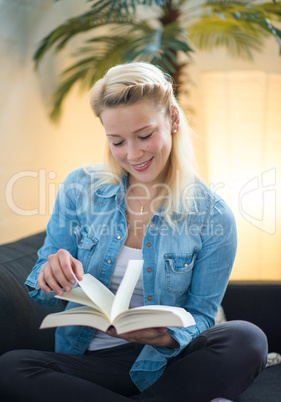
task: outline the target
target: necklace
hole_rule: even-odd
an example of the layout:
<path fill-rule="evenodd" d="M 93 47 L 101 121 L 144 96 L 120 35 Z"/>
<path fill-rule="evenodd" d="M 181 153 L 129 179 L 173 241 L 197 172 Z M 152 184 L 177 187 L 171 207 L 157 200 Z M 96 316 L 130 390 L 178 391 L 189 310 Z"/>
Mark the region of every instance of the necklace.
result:
<path fill-rule="evenodd" d="M 135 193 L 133 188 L 132 187 L 131 191 L 134 197 L 139 204 L 140 205 L 140 209 L 139 214 L 142 215 L 143 215 L 145 207 L 147 206 L 150 201 L 149 199 L 145 204 L 142 204 L 137 197 Z"/>

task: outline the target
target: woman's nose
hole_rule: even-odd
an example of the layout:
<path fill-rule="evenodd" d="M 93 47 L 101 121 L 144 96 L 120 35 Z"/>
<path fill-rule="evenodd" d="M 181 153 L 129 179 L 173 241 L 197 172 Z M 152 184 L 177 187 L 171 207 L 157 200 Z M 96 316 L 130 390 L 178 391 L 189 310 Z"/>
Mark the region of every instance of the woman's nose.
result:
<path fill-rule="evenodd" d="M 130 144 L 128 145 L 127 154 L 127 159 L 131 162 L 138 161 L 141 156 L 142 158 L 142 156 L 144 152 L 141 147 L 134 143 L 135 144 Z"/>

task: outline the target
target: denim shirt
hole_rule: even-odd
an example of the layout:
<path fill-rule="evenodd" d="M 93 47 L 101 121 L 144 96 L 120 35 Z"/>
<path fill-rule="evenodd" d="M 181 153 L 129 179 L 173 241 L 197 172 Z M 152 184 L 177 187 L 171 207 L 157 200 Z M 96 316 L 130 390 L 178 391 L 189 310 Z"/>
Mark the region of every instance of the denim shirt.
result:
<path fill-rule="evenodd" d="M 161 208 L 152 216 L 143 240 L 142 251 L 144 263 L 143 268 L 143 296 L 145 305 L 159 304 L 183 307 L 194 316 L 196 325 L 186 328 L 168 328 L 169 333 L 179 344 L 179 348 L 156 347 L 145 345 L 131 368 L 130 374 L 133 381 L 141 391 L 155 382 L 163 372 L 169 359 L 177 355 L 199 334 L 214 324 L 216 312 L 224 294 L 235 257 L 237 242 L 236 224 L 232 212 L 223 200 L 198 179 L 194 199 L 187 215 L 182 220 L 179 213 L 173 216 L 174 226 L 169 225 Z M 94 188 L 97 170 L 102 169 L 97 167 L 86 171 L 82 168 L 71 172 L 59 189 L 52 216 L 47 226 L 47 235 L 44 244 L 38 253 L 38 260 L 26 282 L 27 286 L 32 288 L 30 295 L 36 302 L 52 305 L 57 302 L 54 293 L 46 294 L 38 287 L 37 280 L 40 272 L 49 255 L 55 253 L 60 249 L 66 249 L 83 264 L 84 271 L 92 274 L 108 287 L 110 283 L 116 262 L 127 237 L 126 198 L 127 178 L 125 174 L 118 185 L 107 184 Z M 56 352 L 84 354 L 96 330 L 90 327 L 69 326 L 56 329 Z M 66 308 L 78 306 L 70 301 Z"/>

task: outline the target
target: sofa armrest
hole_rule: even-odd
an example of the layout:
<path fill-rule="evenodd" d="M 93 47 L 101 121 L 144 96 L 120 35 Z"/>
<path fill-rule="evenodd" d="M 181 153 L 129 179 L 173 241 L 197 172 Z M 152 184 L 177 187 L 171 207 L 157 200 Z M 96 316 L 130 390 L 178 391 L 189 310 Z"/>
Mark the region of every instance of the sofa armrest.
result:
<path fill-rule="evenodd" d="M 0 345 L 0 355 L 12 349 L 23 349 L 54 350 L 54 329 L 42 330 L 38 329 L 44 317 L 49 313 L 62 310 L 64 306 L 64 302 L 59 302 L 56 306 L 50 307 L 40 305 L 32 300 L 29 296 L 24 283 L 26 279 L 37 259 L 37 251 L 43 243 L 45 237 L 45 233 L 41 233 L 10 243 L 0 246 L 0 320 L 1 324 Z"/>
<path fill-rule="evenodd" d="M 273 282 L 261 281 L 257 282 L 251 281 L 233 282 L 229 283 L 222 303 L 227 320 L 247 320 L 257 325 L 264 331 L 267 336 L 269 345 L 269 352 L 277 352 L 281 353 L 281 283 L 277 282 Z"/>

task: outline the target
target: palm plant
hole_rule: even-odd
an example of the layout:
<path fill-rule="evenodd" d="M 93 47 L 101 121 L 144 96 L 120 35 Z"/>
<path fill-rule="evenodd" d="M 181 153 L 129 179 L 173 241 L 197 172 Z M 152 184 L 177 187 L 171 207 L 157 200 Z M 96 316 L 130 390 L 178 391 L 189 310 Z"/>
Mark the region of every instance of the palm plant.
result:
<path fill-rule="evenodd" d="M 38 66 L 43 56 L 53 47 L 59 53 L 73 37 L 82 33 L 87 33 L 84 46 L 80 47 L 74 55 L 74 63 L 62 72 L 59 84 L 54 94 L 51 115 L 51 119 L 57 120 L 61 113 L 63 102 L 74 84 L 79 82 L 81 86 L 89 88 L 102 76 L 106 70 L 115 64 L 137 60 L 148 61 L 159 66 L 172 76 L 176 85 L 176 90 L 180 91 L 183 82 L 186 78 L 186 67 L 189 62 L 192 52 L 196 49 L 210 50 L 224 45 L 233 56 L 253 58 L 253 51 L 262 50 L 263 38 L 267 36 L 272 36 L 276 38 L 281 54 L 281 32 L 274 24 L 281 20 L 281 1 L 273 1 L 183 0 L 87 0 L 90 4 L 87 12 L 70 19 L 60 25 L 43 39 L 34 55 L 35 65 Z"/>

